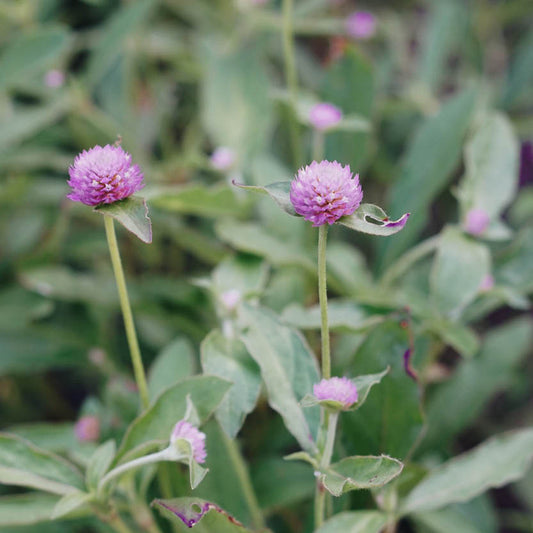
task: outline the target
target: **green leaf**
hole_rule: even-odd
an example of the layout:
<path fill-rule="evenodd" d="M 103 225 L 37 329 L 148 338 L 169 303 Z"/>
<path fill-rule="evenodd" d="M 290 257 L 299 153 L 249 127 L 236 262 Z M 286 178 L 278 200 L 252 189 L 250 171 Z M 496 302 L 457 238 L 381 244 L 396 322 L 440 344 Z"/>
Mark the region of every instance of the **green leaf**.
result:
<path fill-rule="evenodd" d="M 354 230 L 364 233 L 379 236 L 389 236 L 399 232 L 403 229 L 411 213 L 407 213 L 397 220 L 391 220 L 384 210 L 377 206 L 372 204 L 361 204 L 355 212 L 351 215 L 340 218 L 338 223 Z"/>
<path fill-rule="evenodd" d="M 30 492 L 23 494 L 4 496 L 0 497 L 0 527 L 5 528 L 13 526 L 33 525 L 42 522 L 50 520 L 52 512 L 58 500 L 57 496 L 40 492 Z"/>
<path fill-rule="evenodd" d="M 95 490 L 98 486 L 99 481 L 108 471 L 114 459 L 116 451 L 116 445 L 114 440 L 109 440 L 97 448 L 89 460 L 86 473 L 86 481 L 87 487 L 91 490 Z"/>
<path fill-rule="evenodd" d="M 59 453 L 72 449 L 79 445 L 79 441 L 76 439 L 73 423 L 34 423 L 7 427 L 6 433 L 14 434 L 30 442 L 44 450 Z"/>
<path fill-rule="evenodd" d="M 208 471 L 208 469 L 202 467 L 194 458 L 194 452 L 191 441 L 185 438 L 179 438 L 172 444 L 179 452 L 182 458 L 180 461 L 188 465 L 190 488 L 195 490 L 205 477 Z M 186 419 L 191 418 L 186 416 Z"/>
<path fill-rule="evenodd" d="M 486 533 L 477 527 L 464 515 L 453 509 L 448 508 L 438 511 L 431 511 L 423 513 L 415 513 L 410 517 L 416 524 L 420 524 L 426 527 L 432 533 L 447 533 L 454 531 L 465 533 Z"/>
<path fill-rule="evenodd" d="M 0 438 L 0 483 L 15 485 L 39 489 L 44 491 L 62 495 L 71 493 L 83 488 L 83 481 L 79 472 L 69 463 L 56 455 L 38 448 L 17 436 L 1 433 Z"/>
<path fill-rule="evenodd" d="M 219 405 L 226 393 L 233 384 L 214 376 L 195 376 L 179 382 L 161 394 L 150 408 L 138 417 L 130 426 L 119 449 L 115 463 L 122 462 L 133 455 L 139 455 L 142 451 L 154 446 L 167 443 L 174 425 L 186 414 L 186 399 L 188 395 L 196 408 L 201 422 L 205 421 Z"/>
<path fill-rule="evenodd" d="M 291 181 L 276 182 L 265 186 L 249 185 L 240 184 L 234 181 L 233 184 L 242 189 L 256 192 L 269 195 L 283 211 L 292 216 L 299 216 L 296 212 L 290 198 Z"/>
<path fill-rule="evenodd" d="M 364 407 L 356 412 L 348 412 L 343 415 L 343 443 L 348 453 L 369 455 L 379 453 L 404 458 L 417 443 L 423 426 L 423 419 L 421 411 L 421 392 L 418 385 L 405 371 L 403 359 L 409 344 L 407 331 L 398 324 L 388 322 L 373 329 L 355 354 L 351 368 L 353 373 L 370 374 L 377 373 L 390 366 L 390 372 L 383 379 L 380 385 L 374 388 L 366 400 Z"/>
<path fill-rule="evenodd" d="M 240 309 L 239 319 L 244 331 L 241 338 L 250 354 L 260 367 L 263 380 L 266 386 L 269 404 L 281 415 L 287 428 L 298 441 L 303 450 L 313 453 L 317 450 L 314 441 L 319 421 L 319 411 L 316 407 L 303 411 L 298 402 L 308 393 L 311 392 L 313 384 L 319 381 L 318 369 L 315 358 L 304 339 L 298 332 L 283 325 L 273 313 L 246 305 Z"/>
<path fill-rule="evenodd" d="M 479 351 L 480 345 L 480 340 L 476 333 L 470 328 L 459 323 L 453 322 L 449 320 L 441 318 L 431 318 L 428 324 L 428 329 L 440 336 L 445 343 L 449 345 L 461 355 L 468 358 L 472 357 Z"/>
<path fill-rule="evenodd" d="M 195 361 L 193 349 L 190 343 L 184 338 L 178 338 L 165 347 L 158 355 L 150 368 L 148 379 L 148 386 L 151 399 L 153 400 L 165 390 L 179 381 L 188 378 L 194 374 Z"/>
<path fill-rule="evenodd" d="M 326 521 L 315 533 L 380 533 L 387 523 L 387 516 L 383 513 L 376 511 L 353 511 L 349 512 L 343 512 L 336 515 L 332 518 Z"/>
<path fill-rule="evenodd" d="M 143 242 L 148 243 L 152 243 L 152 232 L 151 221 L 148 215 L 148 209 L 145 199 L 134 196 L 131 196 L 126 199 L 109 204 L 103 204 L 96 207 L 95 211 L 107 216 L 113 217 L 129 231 L 135 235 Z"/>
<path fill-rule="evenodd" d="M 248 255 L 236 255 L 227 257 L 217 265 L 212 275 L 212 289 L 219 295 L 229 290 L 238 290 L 243 296 L 250 295 L 256 295 L 262 291 L 266 285 L 268 273 L 268 266 L 264 261 L 256 257 Z"/>
<path fill-rule="evenodd" d="M 261 380 L 259 368 L 254 360 L 250 356 L 242 342 L 236 339 L 226 339 L 219 330 L 211 332 L 201 344 L 201 360 L 204 373 L 221 377 L 233 383 L 234 385 L 219 405 L 216 411 L 216 416 L 222 427 L 230 437 L 234 438 L 242 426 L 246 417 L 254 408 L 257 402 L 260 390 Z"/>
<path fill-rule="evenodd" d="M 430 278 L 431 295 L 440 312 L 445 315 L 456 317 L 476 296 L 483 280 L 490 272 L 490 253 L 486 246 L 465 235 L 457 227 L 448 227 L 443 232 L 439 243 Z"/>
<path fill-rule="evenodd" d="M 319 477 L 327 490 L 336 497 L 340 496 L 344 493 L 354 490 L 378 488 L 386 484 L 399 475 L 403 468 L 403 464 L 399 461 L 393 458 L 383 455 L 379 456 L 354 456 L 346 458 L 332 465 Z"/>
<path fill-rule="evenodd" d="M 37 71 L 42 71 L 56 59 L 67 46 L 69 39 L 69 33 L 65 28 L 56 27 L 33 28 L 10 42 L 4 49 L 0 57 L 0 92 L 20 82 L 22 77 L 30 75 Z"/>
<path fill-rule="evenodd" d="M 214 504 L 210 503 L 198 498 L 178 498 L 170 500 L 155 499 L 151 504 L 157 509 L 176 526 L 177 531 L 187 531 L 191 528 L 195 528 L 195 533 L 245 533 L 250 532 L 240 522 Z"/>
<path fill-rule="evenodd" d="M 428 219 L 428 210 L 433 200 L 447 184 L 451 178 L 460 158 L 463 138 L 470 122 L 470 118 L 475 106 L 476 91 L 468 90 L 453 98 L 443 105 L 439 113 L 427 119 L 418 129 L 407 151 L 400 174 L 391 191 L 390 198 L 390 206 L 393 211 L 412 213 L 409 225 L 397 238 L 379 243 L 380 267 L 382 269 L 407 248 L 418 236 L 425 226 Z"/>
<path fill-rule="evenodd" d="M 415 512 L 435 510 L 454 503 L 467 501 L 494 487 L 499 487 L 521 478 L 527 471 L 533 458 L 533 428 L 511 432 L 491 438 L 472 450 L 450 460 L 436 468 L 413 489 L 401 504 L 400 511 L 404 514 Z"/>
<path fill-rule="evenodd" d="M 148 16 L 151 8 L 154 4 L 154 0 L 141 0 L 134 3 L 126 5 L 120 9 L 118 9 L 108 21 L 96 41 L 96 45 L 90 56 L 87 71 L 87 80 L 90 86 L 93 86 L 100 82 L 103 77 L 116 62 L 117 58 L 124 52 L 124 44 L 126 40 Z"/>
<path fill-rule="evenodd" d="M 64 517 L 88 503 L 92 497 L 91 495 L 80 491 L 77 491 L 64 496 L 58 501 L 53 510 L 51 517 L 52 520 L 56 520 Z"/>
<path fill-rule="evenodd" d="M 533 228 L 525 226 L 519 234 L 515 242 L 503 253 L 495 260 L 495 264 L 494 275 L 496 284 L 507 285 L 520 292 L 529 293 L 533 291 L 533 280 L 530 274 L 530 266 L 533 260 Z"/>
<path fill-rule="evenodd" d="M 506 107 L 510 107 L 518 101 L 522 95 L 527 94 L 533 78 L 533 32 L 531 29 L 522 39 L 518 46 L 511 65 L 507 82 L 502 97 L 502 104 Z"/>
<path fill-rule="evenodd" d="M 516 194 L 518 183 L 519 151 L 519 143 L 508 117 L 496 111 L 486 115 L 478 126 L 465 148 L 465 163 L 466 169 L 465 176 L 460 186 L 459 196 L 464 214 L 473 208 L 482 209 L 492 218 L 498 217 L 501 213 L 511 202 Z"/>

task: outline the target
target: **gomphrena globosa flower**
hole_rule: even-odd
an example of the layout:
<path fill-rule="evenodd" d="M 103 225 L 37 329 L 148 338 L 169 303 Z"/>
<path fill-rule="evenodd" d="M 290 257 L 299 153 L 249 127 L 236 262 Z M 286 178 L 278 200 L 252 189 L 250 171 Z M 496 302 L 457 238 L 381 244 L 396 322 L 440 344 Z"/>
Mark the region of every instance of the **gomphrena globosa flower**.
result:
<path fill-rule="evenodd" d="M 107 145 L 103 147 L 97 145 L 87 151 L 83 151 L 75 158 L 74 163 L 69 169 L 70 179 L 67 184 L 72 188 L 72 192 L 66 196 L 71 200 L 81 202 L 87 205 L 94 206 L 102 204 L 109 204 L 127 198 L 144 187 L 143 180 L 143 174 L 138 165 L 132 165 L 132 157 L 119 146 Z"/>
<path fill-rule="evenodd" d="M 191 424 L 185 420 L 181 420 L 175 425 L 171 435 L 170 442 L 173 443 L 178 439 L 186 439 L 191 445 L 194 458 L 197 463 L 204 463 L 207 456 L 205 445 L 205 441 L 206 435 Z"/>
<path fill-rule="evenodd" d="M 466 216 L 465 223 L 465 230 L 472 235 L 477 236 L 482 234 L 486 230 L 490 223 L 490 216 L 484 209 L 474 208 L 469 211 Z"/>
<path fill-rule="evenodd" d="M 346 30 L 348 35 L 356 39 L 369 39 L 376 33 L 376 19 L 374 15 L 367 11 L 356 11 L 349 16 L 346 20 Z"/>
<path fill-rule="evenodd" d="M 312 223 L 315 227 L 327 224 L 332 224 L 343 216 L 350 215 L 355 211 L 360 204 L 363 196 L 357 173 L 353 178 L 349 165 L 343 166 L 336 161 L 330 162 L 325 160 L 318 163 L 314 161 L 309 165 L 299 169 L 296 177 L 291 184 L 290 199 L 296 212 Z"/>
<path fill-rule="evenodd" d="M 339 123 L 343 119 L 343 114 L 341 110 L 333 104 L 325 102 L 321 102 L 312 107 L 309 113 L 309 120 L 312 126 L 316 129 L 322 131 L 329 129 Z"/>
<path fill-rule="evenodd" d="M 351 380 L 346 377 L 333 377 L 329 379 L 323 379 L 313 387 L 313 394 L 318 401 L 325 400 L 333 401 L 341 403 L 346 410 L 358 401 L 358 394 L 356 386 Z"/>

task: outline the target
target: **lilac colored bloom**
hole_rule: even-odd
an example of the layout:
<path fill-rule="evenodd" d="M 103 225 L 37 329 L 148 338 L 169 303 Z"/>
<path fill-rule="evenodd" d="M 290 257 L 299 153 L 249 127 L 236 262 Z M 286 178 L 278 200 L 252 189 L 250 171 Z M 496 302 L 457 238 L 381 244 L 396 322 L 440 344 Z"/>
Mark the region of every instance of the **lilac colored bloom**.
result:
<path fill-rule="evenodd" d="M 173 443 L 178 439 L 185 439 L 190 443 L 195 461 L 199 463 L 204 463 L 207 456 L 205 445 L 205 434 L 197 429 L 197 428 L 185 420 L 181 420 L 175 425 L 171 435 L 170 442 Z"/>
<path fill-rule="evenodd" d="M 482 292 L 487 292 L 491 290 L 494 286 L 494 278 L 492 275 L 488 274 L 486 275 L 485 275 L 478 289 Z"/>
<path fill-rule="evenodd" d="M 339 108 L 330 103 L 317 103 L 311 110 L 309 114 L 309 119 L 313 127 L 318 130 L 326 130 L 336 125 L 342 120 L 343 114 Z"/>
<path fill-rule="evenodd" d="M 375 34 L 376 28 L 376 19 L 374 15 L 367 11 L 356 11 L 349 16 L 346 20 L 346 32 L 352 37 L 356 39 L 369 39 Z"/>
<path fill-rule="evenodd" d="M 65 74 L 60 70 L 54 69 L 47 71 L 44 78 L 44 82 L 46 86 L 52 88 L 56 88 L 60 87 L 64 84 L 65 78 Z"/>
<path fill-rule="evenodd" d="M 345 377 L 335 377 L 328 379 L 323 379 L 313 387 L 313 394 L 317 400 L 328 400 L 341 403 L 345 409 L 346 409 L 358 401 L 358 393 L 355 384 L 349 379 Z"/>
<path fill-rule="evenodd" d="M 490 218 L 487 212 L 482 209 L 472 209 L 467 213 L 465 223 L 465 230 L 472 235 L 478 236 L 484 232 L 487 228 L 490 222 Z"/>
<path fill-rule="evenodd" d="M 66 197 L 72 200 L 81 202 L 87 205 L 94 206 L 101 204 L 109 204 L 127 198 L 144 187 L 143 180 L 143 175 L 138 165 L 132 165 L 131 155 L 118 146 L 107 145 L 103 147 L 97 145 L 89 150 L 81 153 L 75 158 L 74 163 L 69 169 L 70 179 L 67 184 L 72 188 L 72 192 Z"/>
<path fill-rule="evenodd" d="M 337 162 L 330 162 L 325 160 L 319 163 L 314 161 L 308 166 L 299 169 L 296 178 L 291 182 L 290 199 L 296 212 L 312 223 L 314 227 L 320 226 L 326 223 L 332 224 L 343 216 L 350 215 L 355 211 L 360 204 L 363 196 L 358 174 L 353 178 L 349 165 L 343 166 Z"/>
<path fill-rule="evenodd" d="M 211 163 L 214 168 L 220 171 L 225 171 L 230 169 L 235 163 L 236 158 L 235 153 L 231 148 L 225 147 L 218 147 L 213 153 L 210 158 Z"/>
<path fill-rule="evenodd" d="M 99 440 L 100 434 L 100 421 L 96 416 L 88 415 L 80 418 L 75 425 L 74 430 L 76 437 L 80 442 L 94 442 Z"/>

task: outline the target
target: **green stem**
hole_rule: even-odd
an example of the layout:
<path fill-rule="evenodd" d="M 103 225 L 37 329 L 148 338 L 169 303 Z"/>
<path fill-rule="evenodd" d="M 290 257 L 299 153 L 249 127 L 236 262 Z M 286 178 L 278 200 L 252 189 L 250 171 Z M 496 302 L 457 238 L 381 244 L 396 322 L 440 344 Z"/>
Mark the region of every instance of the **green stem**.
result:
<path fill-rule="evenodd" d="M 317 480 L 316 484 L 315 493 L 314 518 L 315 526 L 315 530 L 319 528 L 324 522 L 325 508 L 325 500 L 326 490 L 320 480 Z"/>
<path fill-rule="evenodd" d="M 325 224 L 319 227 L 318 254 L 318 283 L 319 299 L 321 315 L 321 330 L 322 352 L 321 356 L 322 364 L 322 377 L 328 380 L 331 376 L 331 368 L 330 345 L 328 318 L 327 288 L 326 273 L 326 252 L 327 234 L 328 226 Z"/>
<path fill-rule="evenodd" d="M 314 128 L 313 133 L 313 141 L 312 160 L 319 162 L 324 158 L 325 138 L 324 132 L 321 131 Z"/>
<path fill-rule="evenodd" d="M 283 0 L 282 9 L 282 34 L 285 75 L 289 93 L 289 102 L 290 106 L 289 113 L 289 129 L 290 139 L 293 156 L 293 162 L 296 167 L 301 166 L 301 156 L 299 140 L 299 126 L 296 118 L 297 100 L 297 75 L 295 63 L 293 28 L 293 0 Z"/>
<path fill-rule="evenodd" d="M 334 446 L 337 425 L 339 414 L 338 412 L 334 412 L 329 415 L 327 434 L 325 446 L 320 464 L 320 469 L 326 469 L 330 464 Z"/>
<path fill-rule="evenodd" d="M 231 439 L 226 435 L 225 431 L 221 430 L 220 432 L 233 465 L 235 472 L 243 490 L 244 498 L 250 511 L 252 522 L 255 529 L 261 530 L 266 528 L 263 515 L 255 494 L 248 471 L 235 441 Z"/>
<path fill-rule="evenodd" d="M 112 217 L 104 215 L 105 229 L 110 253 L 124 321 L 136 382 L 139 390 L 142 408 L 147 408 L 149 404 L 149 399 L 147 383 L 134 323 L 123 270 Z"/>

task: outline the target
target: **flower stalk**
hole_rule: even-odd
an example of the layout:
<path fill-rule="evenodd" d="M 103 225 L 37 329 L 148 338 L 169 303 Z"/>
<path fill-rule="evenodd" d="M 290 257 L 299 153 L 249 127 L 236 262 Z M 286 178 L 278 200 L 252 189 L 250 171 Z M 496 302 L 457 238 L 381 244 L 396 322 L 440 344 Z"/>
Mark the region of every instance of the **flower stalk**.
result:
<path fill-rule="evenodd" d="M 113 218 L 104 214 L 104 220 L 106 235 L 121 306 L 122 313 L 131 357 L 134 371 L 135 378 L 139 391 L 141 402 L 143 409 L 148 407 L 149 403 L 149 397 L 145 371 L 142 360 L 131 309 L 128 293 L 115 231 Z"/>
<path fill-rule="evenodd" d="M 319 226 L 318 253 L 318 284 L 319 298 L 321 317 L 321 345 L 322 349 L 321 353 L 322 377 L 328 380 L 331 376 L 330 338 L 329 334 L 328 313 L 327 290 L 326 255 L 327 233 L 328 226 L 326 224 Z"/>

